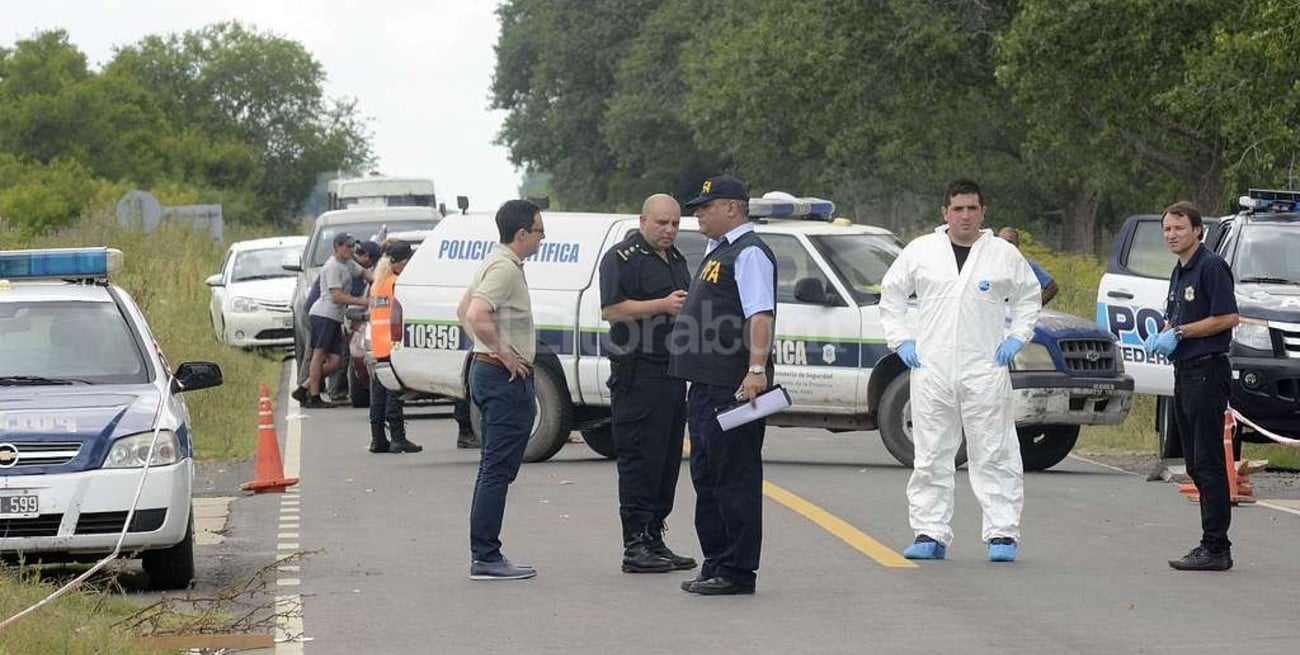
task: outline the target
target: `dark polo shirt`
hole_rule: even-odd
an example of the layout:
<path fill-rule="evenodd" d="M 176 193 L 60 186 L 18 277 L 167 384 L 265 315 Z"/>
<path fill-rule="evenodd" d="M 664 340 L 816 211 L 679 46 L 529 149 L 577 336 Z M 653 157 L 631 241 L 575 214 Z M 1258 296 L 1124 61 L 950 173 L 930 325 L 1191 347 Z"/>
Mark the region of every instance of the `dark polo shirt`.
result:
<path fill-rule="evenodd" d="M 1238 312 L 1234 291 L 1233 277 L 1230 268 L 1222 258 L 1199 244 L 1195 253 L 1186 265 L 1176 262 L 1171 278 L 1165 313 L 1165 317 L 1171 327 L 1189 324 L 1210 316 L 1233 314 Z M 1218 353 L 1227 353 L 1231 340 L 1231 330 L 1225 330 L 1217 334 L 1205 337 L 1181 339 L 1169 358 L 1175 362 Z"/>

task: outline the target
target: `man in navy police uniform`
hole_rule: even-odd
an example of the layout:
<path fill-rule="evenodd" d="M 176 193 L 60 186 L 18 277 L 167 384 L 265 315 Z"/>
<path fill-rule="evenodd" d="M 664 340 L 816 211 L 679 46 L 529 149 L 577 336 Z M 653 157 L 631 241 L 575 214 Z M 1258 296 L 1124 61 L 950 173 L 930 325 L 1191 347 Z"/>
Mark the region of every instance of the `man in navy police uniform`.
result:
<path fill-rule="evenodd" d="M 684 307 L 675 322 L 670 341 L 669 374 L 689 380 L 688 407 L 691 476 L 697 495 L 695 524 L 704 557 L 699 576 L 680 585 L 685 592 L 709 596 L 754 593 L 762 538 L 762 447 L 766 421 L 759 419 L 724 432 L 716 420 L 717 409 L 741 400 L 752 402 L 772 384 L 774 369 L 772 351 L 776 309 L 775 292 L 777 269 L 773 253 L 755 233 L 748 217 L 748 192 L 739 180 L 726 174 L 706 179 L 699 194 L 685 205 L 698 218 L 701 232 L 710 239 L 706 255 L 692 281 Z"/>
<path fill-rule="evenodd" d="M 673 506 L 680 469 L 686 417 L 686 381 L 668 376 L 668 338 L 675 318 L 684 306 L 691 277 L 684 255 L 673 245 L 680 226 L 681 210 L 676 200 L 667 194 L 655 194 L 644 200 L 638 229 L 604 255 L 599 267 L 602 317 L 610 322 L 609 342 L 612 427 L 617 454 L 620 514 L 624 549 L 621 570 L 632 573 L 654 573 L 695 568 L 696 560 L 673 553 L 663 541 L 664 523 Z"/>
<path fill-rule="evenodd" d="M 1227 570 L 1233 566 L 1228 535 L 1231 516 L 1230 495 L 1222 437 L 1224 414 L 1228 402 L 1231 368 L 1227 357 L 1232 329 L 1239 321 L 1232 274 L 1225 261 L 1202 244 L 1203 224 L 1200 210 L 1190 202 L 1178 202 L 1165 209 L 1161 220 L 1167 247 L 1180 258 L 1171 274 L 1163 331 L 1149 335 L 1146 342 L 1147 350 L 1167 356 L 1174 363 L 1174 415 L 1187 470 L 1198 491 L 1203 535 L 1200 544 L 1181 558 L 1168 562 L 1176 570 Z"/>

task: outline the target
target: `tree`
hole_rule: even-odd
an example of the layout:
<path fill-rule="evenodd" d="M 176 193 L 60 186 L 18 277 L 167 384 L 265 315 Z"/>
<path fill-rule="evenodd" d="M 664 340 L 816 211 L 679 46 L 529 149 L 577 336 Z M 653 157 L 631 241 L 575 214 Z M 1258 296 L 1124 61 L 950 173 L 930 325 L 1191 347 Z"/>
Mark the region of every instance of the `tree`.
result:
<path fill-rule="evenodd" d="M 119 49 L 104 71 L 109 79 L 130 79 L 155 92 L 164 117 L 176 135 L 201 134 L 233 152 L 235 142 L 243 144 L 255 152 L 257 177 L 253 188 L 268 218 L 288 219 L 303 205 L 319 172 L 368 166 L 373 160 L 365 123 L 357 114 L 354 100 L 325 100 L 323 92 L 324 73 L 319 63 L 297 42 L 244 27 L 239 22 L 226 22 L 178 35 L 146 37 L 137 44 Z M 242 174 L 248 167 L 235 161 Z"/>
<path fill-rule="evenodd" d="M 1023 0 L 1019 14 L 1002 40 L 1000 76 L 1025 112 L 1030 126 L 1028 140 L 1041 159 L 1060 158 L 1085 177 L 1099 195 L 1128 188 L 1174 189 L 1211 212 L 1224 209 L 1229 170 L 1243 153 L 1230 125 L 1247 126 L 1239 94 L 1224 88 L 1243 84 L 1243 79 L 1224 76 L 1234 67 L 1221 48 L 1230 42 L 1249 50 L 1251 45 L 1230 35 L 1244 35 L 1245 21 L 1261 4 L 1254 0 L 1157 0 L 1137 3 L 1120 0 Z M 1295 64 L 1283 66 L 1294 78 Z"/>
<path fill-rule="evenodd" d="M 502 27 L 496 48 L 497 59 L 492 88 L 492 108 L 508 110 L 497 142 L 509 148 L 512 164 L 550 172 L 555 193 L 569 207 L 588 209 L 608 208 L 612 202 L 608 189 L 618 162 L 600 131 L 606 103 L 615 90 L 615 75 L 624 53 L 623 45 L 636 36 L 643 20 L 660 4 L 658 0 L 639 2 L 592 2 L 588 0 L 507 0 L 497 10 Z"/>

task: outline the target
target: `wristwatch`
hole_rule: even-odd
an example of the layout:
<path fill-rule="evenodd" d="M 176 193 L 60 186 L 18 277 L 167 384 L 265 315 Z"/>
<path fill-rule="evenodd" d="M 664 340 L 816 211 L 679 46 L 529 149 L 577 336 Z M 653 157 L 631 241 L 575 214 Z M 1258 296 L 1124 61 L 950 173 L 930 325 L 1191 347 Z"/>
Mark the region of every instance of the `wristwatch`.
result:
<path fill-rule="evenodd" d="M 748 367 L 748 373 L 750 374 L 765 375 L 766 371 L 765 367 L 761 365 L 752 365 Z"/>
<path fill-rule="evenodd" d="M 1177 326 L 1173 329 L 1175 336 L 1178 340 L 1182 340 L 1185 336 L 1184 330 L 1182 326 Z"/>

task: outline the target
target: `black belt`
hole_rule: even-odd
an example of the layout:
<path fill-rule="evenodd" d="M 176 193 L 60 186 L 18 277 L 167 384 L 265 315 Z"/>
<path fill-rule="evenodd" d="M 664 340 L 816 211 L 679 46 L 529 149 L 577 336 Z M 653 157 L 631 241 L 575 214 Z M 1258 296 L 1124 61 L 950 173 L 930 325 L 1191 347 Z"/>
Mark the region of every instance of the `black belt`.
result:
<path fill-rule="evenodd" d="M 1175 368 L 1183 368 L 1202 365 L 1213 362 L 1226 357 L 1226 353 L 1210 353 L 1174 361 Z"/>

